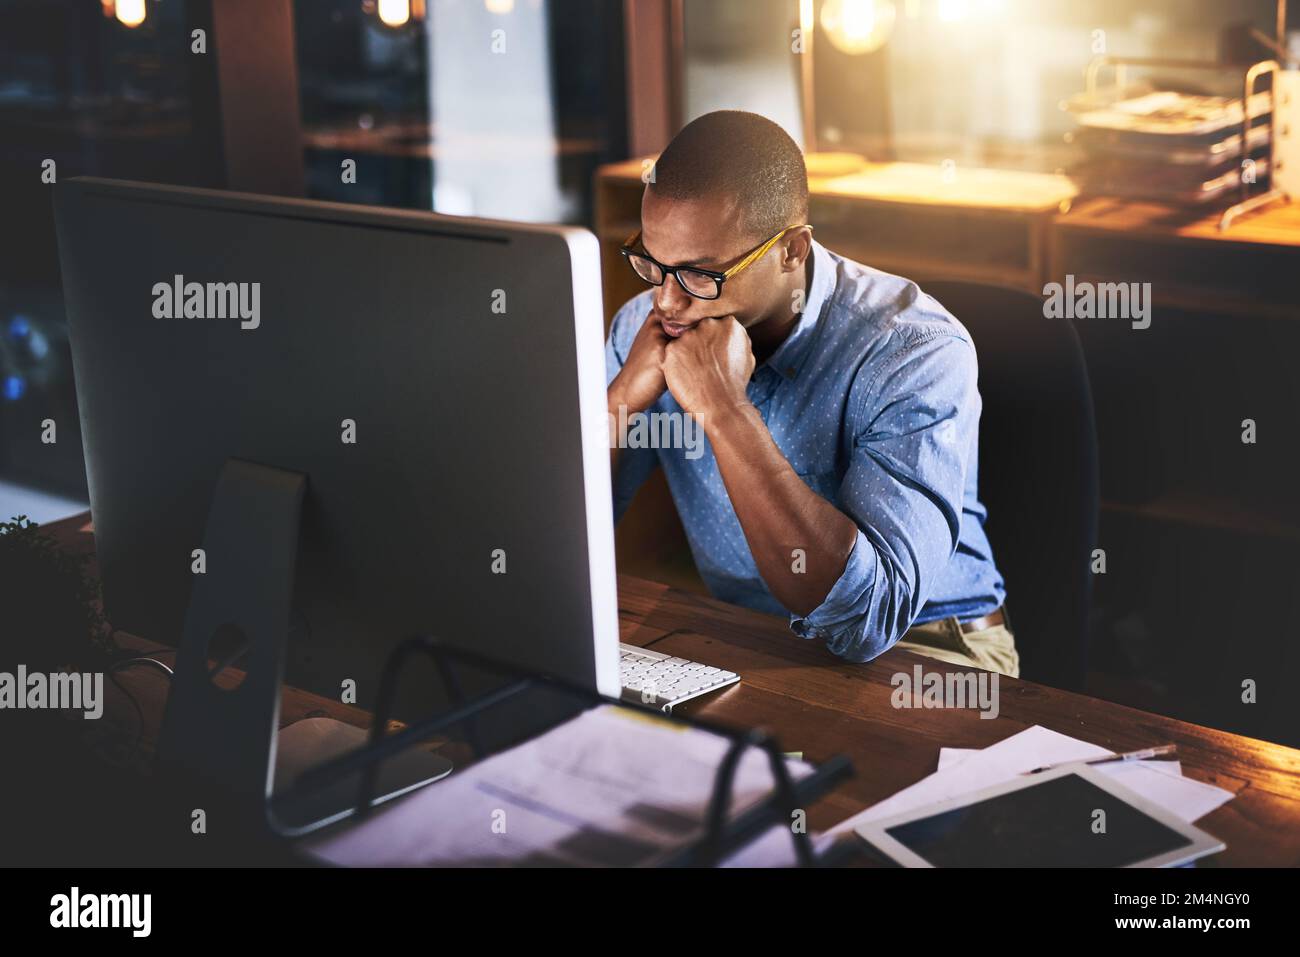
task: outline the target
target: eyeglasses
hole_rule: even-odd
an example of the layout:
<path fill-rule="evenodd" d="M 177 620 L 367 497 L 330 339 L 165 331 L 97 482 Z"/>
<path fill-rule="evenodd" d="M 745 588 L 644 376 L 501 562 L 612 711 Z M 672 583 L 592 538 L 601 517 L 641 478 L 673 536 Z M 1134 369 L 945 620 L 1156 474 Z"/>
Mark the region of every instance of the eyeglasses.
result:
<path fill-rule="evenodd" d="M 694 267 L 671 267 L 658 262 L 644 252 L 633 249 L 641 234 L 640 229 L 625 241 L 620 251 L 636 274 L 650 285 L 661 286 L 667 275 L 673 275 L 683 290 L 693 297 L 705 300 L 712 300 L 720 297 L 723 283 L 757 261 L 789 231 L 802 228 L 813 229 L 810 224 L 789 225 L 743 257 L 740 261 L 725 271 L 721 272 Z"/>

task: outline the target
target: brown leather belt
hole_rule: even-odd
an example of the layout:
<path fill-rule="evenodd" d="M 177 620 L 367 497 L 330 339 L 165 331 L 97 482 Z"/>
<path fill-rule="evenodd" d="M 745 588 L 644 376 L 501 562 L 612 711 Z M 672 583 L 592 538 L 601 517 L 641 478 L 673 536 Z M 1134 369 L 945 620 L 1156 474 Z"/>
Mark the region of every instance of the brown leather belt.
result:
<path fill-rule="evenodd" d="M 959 623 L 960 631 L 964 634 L 987 629 L 1002 625 L 1007 621 L 1002 607 L 1000 607 L 993 612 L 982 617 Z"/>

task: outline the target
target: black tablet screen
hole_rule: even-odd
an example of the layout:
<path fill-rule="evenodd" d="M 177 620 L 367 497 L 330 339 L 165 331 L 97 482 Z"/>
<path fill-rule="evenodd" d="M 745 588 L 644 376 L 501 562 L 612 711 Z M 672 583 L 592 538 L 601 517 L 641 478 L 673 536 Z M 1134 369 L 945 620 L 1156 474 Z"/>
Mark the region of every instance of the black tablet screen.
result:
<path fill-rule="evenodd" d="M 1191 845 L 1192 841 L 1076 774 L 1067 774 L 1038 784 L 886 829 L 887 834 L 936 867 L 982 866 L 987 867 L 1120 867 Z"/>

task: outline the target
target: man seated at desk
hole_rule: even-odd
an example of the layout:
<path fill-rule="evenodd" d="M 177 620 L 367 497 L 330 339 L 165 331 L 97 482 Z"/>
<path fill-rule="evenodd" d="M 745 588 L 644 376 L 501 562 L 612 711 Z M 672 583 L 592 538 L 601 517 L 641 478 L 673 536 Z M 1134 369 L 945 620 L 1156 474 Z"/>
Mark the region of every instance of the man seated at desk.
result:
<path fill-rule="evenodd" d="M 979 396 L 975 347 L 963 326 L 914 283 L 836 255 L 816 241 L 808 224 L 808 182 L 801 150 L 779 126 L 756 114 L 723 110 L 698 117 L 679 133 L 656 161 L 642 198 L 641 229 L 623 247 L 628 264 L 651 287 L 622 305 L 605 345 L 616 517 L 657 465 L 663 468 L 699 572 L 716 598 L 787 617 L 796 636 L 823 641 L 832 653 L 850 661 L 869 661 L 896 644 L 921 654 L 1018 676 L 1019 658 L 1003 614 L 1004 586 L 983 527 L 986 512 L 977 498 Z M 640 412 L 694 416 L 708 441 L 693 449 L 628 444 L 627 426 Z"/>

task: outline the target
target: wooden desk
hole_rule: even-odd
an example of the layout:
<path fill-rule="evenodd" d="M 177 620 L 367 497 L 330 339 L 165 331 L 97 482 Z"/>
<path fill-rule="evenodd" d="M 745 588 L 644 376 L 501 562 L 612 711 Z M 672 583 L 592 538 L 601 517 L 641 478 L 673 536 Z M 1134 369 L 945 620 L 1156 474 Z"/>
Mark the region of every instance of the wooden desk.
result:
<path fill-rule="evenodd" d="M 820 645 L 795 638 L 783 620 L 643 580 L 620 576 L 619 606 L 622 641 L 740 672 L 742 683 L 684 705 L 681 713 L 742 727 L 762 727 L 776 734 L 783 747 L 817 763 L 838 752 L 852 760 L 857 775 L 808 811 L 811 827 L 821 831 L 935 771 L 940 747 L 983 748 L 1035 724 L 1115 750 L 1129 750 L 1161 743 L 1176 743 L 1185 775 L 1233 791 L 1235 798 L 1196 823 L 1229 846 L 1202 866 L 1300 866 L 1300 750 L 1227 733 L 1016 679 L 1000 678 L 1000 713 L 996 719 L 982 719 L 976 710 L 893 708 L 891 676 L 922 662 L 927 671 L 963 670 L 896 649 L 867 664 L 842 663 Z"/>
<path fill-rule="evenodd" d="M 1204 211 L 1156 203 L 1094 197 L 1053 218 L 1048 255 L 1048 280 L 1062 282 L 1068 273 L 1078 282 L 1150 282 L 1156 308 L 1222 316 L 1238 321 L 1246 319 L 1300 320 L 1294 276 L 1300 267 L 1300 203 L 1279 203 L 1240 219 L 1224 232 L 1218 228 L 1220 207 Z"/>
<path fill-rule="evenodd" d="M 896 649 L 867 664 L 844 664 L 816 643 L 798 640 L 780 619 L 630 576 L 619 576 L 620 635 L 625 642 L 734 670 L 742 675 L 741 683 L 683 705 L 679 712 L 739 727 L 761 727 L 775 733 L 785 750 L 800 751 L 814 764 L 840 752 L 851 758 L 857 775 L 808 810 L 811 827 L 821 831 L 935 771 L 940 746 L 982 748 L 1036 724 L 1119 751 L 1162 743 L 1176 743 L 1185 775 L 1233 791 L 1235 798 L 1197 823 L 1227 843 L 1227 849 L 1201 866 L 1300 866 L 1300 750 L 1227 733 L 1014 679 L 1000 678 L 1000 715 L 984 720 L 975 709 L 898 710 L 891 706 L 891 676 L 921 662 L 929 672 L 959 669 Z M 366 713 L 296 689 L 285 689 L 282 726 L 318 710 L 365 727 Z M 154 689 L 143 706 L 153 712 L 145 734 L 153 735 L 167 685 L 150 671 L 121 673 L 133 692 Z M 94 543 L 83 515 L 51 527 L 67 547 L 86 553 Z"/>

